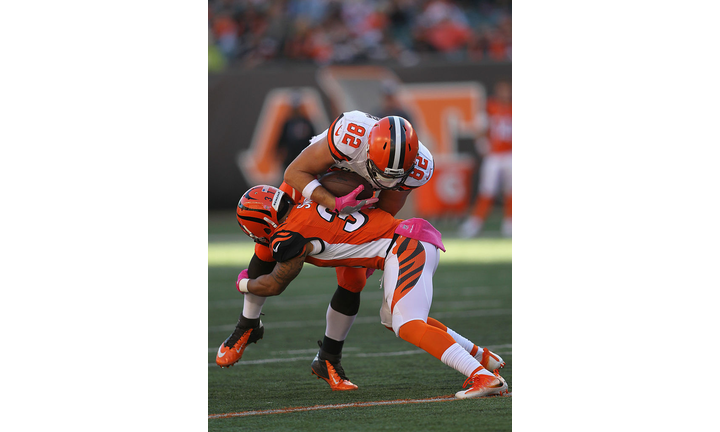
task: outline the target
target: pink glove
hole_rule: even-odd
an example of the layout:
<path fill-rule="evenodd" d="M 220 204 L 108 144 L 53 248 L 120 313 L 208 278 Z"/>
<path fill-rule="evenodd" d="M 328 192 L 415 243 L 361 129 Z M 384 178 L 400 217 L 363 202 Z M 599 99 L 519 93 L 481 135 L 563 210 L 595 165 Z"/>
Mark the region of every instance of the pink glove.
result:
<path fill-rule="evenodd" d="M 357 200 L 356 197 L 361 193 L 365 186 L 361 185 L 347 195 L 335 199 L 335 212 L 343 215 L 347 215 L 352 213 L 369 207 L 380 199 L 373 197 L 363 200 Z"/>
<path fill-rule="evenodd" d="M 248 269 L 244 269 L 239 273 L 238 278 L 236 282 L 236 287 L 240 292 L 240 289 L 239 284 L 241 279 L 249 279 L 249 276 Z"/>
<path fill-rule="evenodd" d="M 366 271 L 366 279 L 368 278 L 374 273 L 375 269 L 371 268 L 367 268 Z"/>

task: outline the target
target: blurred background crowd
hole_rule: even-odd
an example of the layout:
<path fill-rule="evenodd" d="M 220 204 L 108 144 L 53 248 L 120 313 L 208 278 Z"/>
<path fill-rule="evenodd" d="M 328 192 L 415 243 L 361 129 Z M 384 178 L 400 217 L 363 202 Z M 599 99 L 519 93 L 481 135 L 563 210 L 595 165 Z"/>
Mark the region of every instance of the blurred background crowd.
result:
<path fill-rule="evenodd" d="M 257 184 L 280 185 L 285 168 L 308 144 L 312 136 L 323 132 L 340 113 L 358 109 L 379 117 L 399 115 L 410 121 L 434 157 L 433 179 L 411 195 L 400 217 L 421 217 L 444 224 L 448 231 L 466 238 L 489 232 L 511 236 L 512 25 L 510 0 L 209 0 L 209 34 L 208 117 L 209 210 L 234 211 L 240 191 Z"/>
<path fill-rule="evenodd" d="M 210 70 L 219 70 L 229 64 L 240 64 L 244 67 L 253 67 L 269 61 L 322 65 L 337 64 L 354 64 L 371 61 L 395 61 L 405 66 L 416 66 L 425 58 L 441 58 L 448 61 L 488 60 L 507 61 L 511 59 L 512 35 L 511 4 L 508 0 L 209 0 L 209 32 Z"/>

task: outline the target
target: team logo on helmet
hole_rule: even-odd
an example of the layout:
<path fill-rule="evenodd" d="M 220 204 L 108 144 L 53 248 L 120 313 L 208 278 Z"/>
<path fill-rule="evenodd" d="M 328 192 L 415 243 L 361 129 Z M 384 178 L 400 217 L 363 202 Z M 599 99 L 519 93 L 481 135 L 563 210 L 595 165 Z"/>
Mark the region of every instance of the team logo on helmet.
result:
<path fill-rule="evenodd" d="M 374 184 L 382 189 L 391 189 L 404 182 L 410 174 L 414 168 L 419 145 L 414 129 L 406 119 L 396 116 L 391 116 L 380 119 L 371 129 L 368 140 L 367 170 Z"/>
<path fill-rule="evenodd" d="M 292 201 L 282 190 L 266 185 L 260 185 L 249 189 L 243 196 L 238 203 L 236 215 L 238 223 L 244 232 L 257 243 L 268 245 L 270 242 L 270 238 L 279 225 L 279 221 L 287 214 L 292 205 Z"/>

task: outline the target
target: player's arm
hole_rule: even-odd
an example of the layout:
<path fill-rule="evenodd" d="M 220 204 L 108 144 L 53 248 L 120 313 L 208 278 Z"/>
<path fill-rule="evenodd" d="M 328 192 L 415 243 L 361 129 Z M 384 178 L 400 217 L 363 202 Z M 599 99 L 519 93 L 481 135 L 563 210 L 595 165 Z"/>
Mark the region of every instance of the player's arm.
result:
<path fill-rule="evenodd" d="M 284 174 L 284 181 L 289 185 L 299 191 L 303 191 L 307 185 L 317 178 L 317 175 L 324 174 L 335 162 L 325 140 L 319 140 L 306 148 L 287 168 Z M 335 209 L 335 196 L 320 185 L 319 187 L 315 188 L 311 195 L 311 199 L 315 202 L 327 208 L 331 211 Z"/>
<path fill-rule="evenodd" d="M 248 266 L 248 274 L 250 278 L 255 278 L 263 275 L 267 275 L 271 273 L 274 268 L 276 263 L 272 258 L 272 254 L 273 253 L 269 252 L 269 257 L 264 255 L 262 259 L 259 255 L 258 257 L 258 252 L 253 254 L 253 255 Z"/>
<path fill-rule="evenodd" d="M 411 190 L 404 191 L 388 190 L 382 190 L 378 196 L 379 200 L 375 206 L 389 213 L 394 217 L 404 205 Z"/>
<path fill-rule="evenodd" d="M 299 274 L 303 266 L 305 259 L 313 249 L 312 244 L 308 243 L 299 255 L 289 260 L 282 262 L 277 262 L 269 275 L 260 276 L 254 279 L 249 279 L 246 287 L 248 292 L 260 296 L 265 297 L 278 295 L 282 293 L 293 279 Z"/>

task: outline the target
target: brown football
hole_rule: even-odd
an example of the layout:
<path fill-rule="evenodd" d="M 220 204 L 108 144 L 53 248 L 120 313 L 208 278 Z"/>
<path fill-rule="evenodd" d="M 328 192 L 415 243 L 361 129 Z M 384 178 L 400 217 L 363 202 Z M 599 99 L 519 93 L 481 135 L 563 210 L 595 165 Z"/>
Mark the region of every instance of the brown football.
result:
<path fill-rule="evenodd" d="M 364 185 L 364 189 L 362 191 L 357 197 L 359 200 L 371 198 L 373 195 L 373 189 L 370 183 L 361 176 L 353 172 L 344 171 L 338 170 L 340 171 L 332 171 L 325 174 L 318 180 L 322 185 L 322 186 L 337 197 L 341 197 L 347 195 L 360 185 Z"/>

